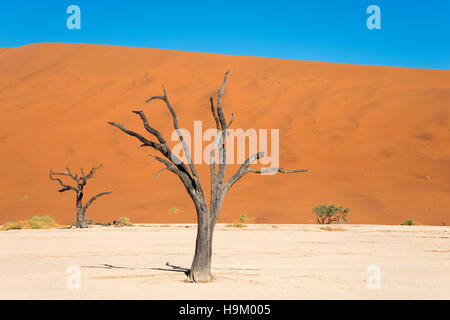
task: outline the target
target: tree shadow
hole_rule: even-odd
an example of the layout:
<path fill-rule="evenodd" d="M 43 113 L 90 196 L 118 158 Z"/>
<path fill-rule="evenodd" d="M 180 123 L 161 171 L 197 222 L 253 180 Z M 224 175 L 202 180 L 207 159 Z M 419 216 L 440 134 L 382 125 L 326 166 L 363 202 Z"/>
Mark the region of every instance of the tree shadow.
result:
<path fill-rule="evenodd" d="M 187 276 L 189 276 L 191 270 L 187 268 L 182 267 L 170 264 L 169 262 L 166 262 L 166 266 L 169 268 L 157 267 L 140 267 L 134 268 L 136 267 L 117 266 L 109 264 L 103 264 L 91 266 L 80 266 L 83 268 L 95 268 L 112 269 L 116 269 L 139 270 L 155 270 L 160 271 L 177 272 L 181 272 L 185 274 Z M 217 270 L 221 270 L 238 271 L 242 270 L 245 271 L 258 271 L 262 269 L 250 268 L 217 268 Z"/>
<path fill-rule="evenodd" d="M 142 267 L 136 267 L 138 268 L 133 267 L 119 266 L 108 264 L 104 264 L 89 266 L 80 266 L 83 268 L 94 268 L 113 269 L 117 269 L 138 270 L 156 270 L 161 271 L 178 272 L 182 272 L 186 274 L 187 275 L 189 275 L 190 271 L 190 269 L 174 265 L 172 265 L 168 262 L 166 262 L 166 266 L 169 268 L 155 267 L 148 268 Z"/>

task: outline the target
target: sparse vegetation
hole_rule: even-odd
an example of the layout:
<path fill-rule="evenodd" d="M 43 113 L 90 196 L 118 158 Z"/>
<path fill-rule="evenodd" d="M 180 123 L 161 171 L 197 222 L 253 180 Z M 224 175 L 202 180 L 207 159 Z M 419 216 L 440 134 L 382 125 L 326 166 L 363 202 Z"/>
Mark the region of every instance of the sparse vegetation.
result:
<path fill-rule="evenodd" d="M 344 223 L 348 221 L 347 216 L 350 209 L 339 206 L 331 205 L 329 206 L 325 205 L 321 205 L 314 208 L 313 211 L 317 217 L 316 221 L 320 224 L 333 224 Z"/>
<path fill-rule="evenodd" d="M 96 223 L 96 225 L 107 226 L 123 227 L 126 226 L 133 226 L 133 224 L 128 217 L 122 217 L 111 222 L 105 223 Z"/>
<path fill-rule="evenodd" d="M 31 229 L 42 229 L 43 225 L 40 222 L 36 221 L 30 221 L 30 225 Z"/>
<path fill-rule="evenodd" d="M 1 229 L 4 230 L 15 230 L 22 229 L 22 225 L 21 222 L 6 222 L 2 227 Z"/>
<path fill-rule="evenodd" d="M 246 214 L 242 214 L 239 219 L 241 221 L 237 223 L 230 223 L 225 225 L 225 227 L 240 228 L 244 228 L 248 226 L 244 224 L 248 219 L 247 215 Z"/>
<path fill-rule="evenodd" d="M 38 216 L 34 216 L 28 220 L 23 220 L 15 222 L 6 222 L 0 229 L 0 230 L 4 231 L 9 230 L 34 229 L 43 229 L 58 228 L 63 226 L 55 222 L 50 216 L 44 216 L 40 217 Z"/>
<path fill-rule="evenodd" d="M 94 224 L 94 220 L 85 216 L 85 222 L 87 226 L 92 225 Z"/>
<path fill-rule="evenodd" d="M 43 216 L 39 219 L 42 221 L 46 223 L 51 224 L 55 223 L 54 219 L 49 216 L 45 215 L 46 216 Z"/>
<path fill-rule="evenodd" d="M 412 219 L 406 219 L 405 221 L 400 224 L 401 225 L 407 225 L 409 226 L 417 225 L 421 224 L 416 221 Z"/>
<path fill-rule="evenodd" d="M 225 227 L 241 228 L 244 228 L 248 226 L 242 223 L 230 223 L 232 224 L 227 224 Z"/>
<path fill-rule="evenodd" d="M 129 218 L 127 217 L 122 217 L 117 221 L 124 226 L 131 226 L 133 225 Z"/>
<path fill-rule="evenodd" d="M 341 227 L 333 227 L 333 228 L 328 226 L 326 227 L 322 227 L 319 229 L 326 231 L 346 231 L 346 229 Z"/>

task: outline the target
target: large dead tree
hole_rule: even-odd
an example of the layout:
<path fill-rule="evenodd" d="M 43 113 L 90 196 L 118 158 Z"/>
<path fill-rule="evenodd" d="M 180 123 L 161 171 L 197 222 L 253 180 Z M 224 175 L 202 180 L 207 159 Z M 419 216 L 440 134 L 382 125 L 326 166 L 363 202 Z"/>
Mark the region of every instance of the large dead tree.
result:
<path fill-rule="evenodd" d="M 110 192 L 103 192 L 96 195 L 92 197 L 83 205 L 82 201 L 83 197 L 83 190 L 87 182 L 87 180 L 93 177 L 96 171 L 102 167 L 101 165 L 92 168 L 88 174 L 85 174 L 82 168 L 80 170 L 81 174 L 72 174 L 71 170 L 66 167 L 66 171 L 62 172 L 53 172 L 51 168 L 49 175 L 52 181 L 57 181 L 62 187 L 58 192 L 73 191 L 76 193 L 76 221 L 75 226 L 78 228 L 86 228 L 87 226 L 85 217 L 85 213 L 87 209 L 96 199 L 100 197 L 112 193 Z M 64 184 L 61 179 L 55 176 L 65 176 L 70 178 L 75 181 L 76 186 Z"/>
<path fill-rule="evenodd" d="M 283 173 L 305 172 L 308 170 L 286 170 L 278 167 L 261 169 L 251 168 L 250 164 L 264 157 L 264 151 L 251 155 L 229 179 L 225 181 L 226 169 L 226 139 L 227 131 L 234 119 L 234 114 L 232 114 L 231 121 L 227 123 L 221 104 L 229 71 L 225 75 L 222 86 L 218 91 L 217 102 L 214 106 L 214 99 L 210 97 L 211 111 L 216 124 L 217 133 L 210 154 L 211 197 L 208 205 L 198 174 L 193 164 L 190 151 L 179 128 L 177 115 L 169 100 L 163 85 L 163 96 L 154 96 L 145 101 L 162 100 L 172 115 L 174 128 L 182 145 L 187 164 L 183 163 L 171 150 L 167 142 L 157 129 L 151 127 L 143 111 L 132 111 L 141 118 L 144 127 L 149 134 L 156 138 L 158 142 L 152 141 L 138 133 L 127 129 L 120 124 L 113 122 L 107 122 L 125 133 L 138 139 L 143 147 L 150 147 L 159 152 L 162 156 L 150 155 L 155 159 L 165 165 L 165 168 L 158 172 L 157 176 L 164 170 L 168 170 L 178 176 L 194 203 L 197 214 L 197 234 L 195 252 L 191 268 L 188 274 L 189 279 L 194 282 L 211 280 L 211 264 L 213 231 L 226 194 L 233 185 L 248 173 L 260 173 L 277 171 Z M 219 152 L 219 165 L 215 161 L 215 154 L 217 148 Z"/>

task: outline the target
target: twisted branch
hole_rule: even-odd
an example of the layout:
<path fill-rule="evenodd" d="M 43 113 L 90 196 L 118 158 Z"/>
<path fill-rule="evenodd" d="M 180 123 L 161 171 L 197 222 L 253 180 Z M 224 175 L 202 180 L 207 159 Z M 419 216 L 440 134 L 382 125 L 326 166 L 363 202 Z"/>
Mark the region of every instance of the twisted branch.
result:
<path fill-rule="evenodd" d="M 92 197 L 91 198 L 83 207 L 84 211 L 85 210 L 91 205 L 93 201 L 100 197 L 104 195 L 110 194 L 113 192 L 103 192 L 101 193 L 100 193 Z"/>
<path fill-rule="evenodd" d="M 250 164 L 257 160 L 263 158 L 265 153 L 263 152 L 259 152 L 248 157 L 234 175 L 225 183 L 224 188 L 225 192 L 229 190 L 234 184 L 248 173 L 259 173 L 278 172 L 287 174 L 292 173 L 309 172 L 305 169 L 295 170 L 288 170 L 281 168 L 277 167 L 267 168 L 261 168 L 257 169 L 253 168 L 250 168 Z"/>

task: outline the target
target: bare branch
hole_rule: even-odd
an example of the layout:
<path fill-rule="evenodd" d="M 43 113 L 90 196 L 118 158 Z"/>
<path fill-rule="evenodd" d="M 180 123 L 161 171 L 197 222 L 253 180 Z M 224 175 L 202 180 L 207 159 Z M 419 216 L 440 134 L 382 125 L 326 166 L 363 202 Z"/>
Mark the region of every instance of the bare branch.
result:
<path fill-rule="evenodd" d="M 274 167 L 270 168 L 263 168 L 257 169 L 249 168 L 249 172 L 254 173 L 260 173 L 277 172 L 289 174 L 287 173 L 294 173 L 307 172 L 309 171 L 305 169 L 293 170 L 286 170 L 282 168 Z"/>
<path fill-rule="evenodd" d="M 168 170 L 168 168 L 166 167 L 161 169 L 160 169 L 154 177 L 153 179 L 156 180 L 160 175 L 160 174 L 166 170 Z"/>
<path fill-rule="evenodd" d="M 249 172 L 254 173 L 263 173 L 274 172 L 287 173 L 285 174 L 292 173 L 296 173 L 305 172 L 309 171 L 305 169 L 297 170 L 286 170 L 282 168 L 262 168 L 258 169 L 250 168 L 250 164 L 257 160 L 258 160 L 264 157 L 264 152 L 259 152 L 256 154 L 254 154 L 247 159 L 245 161 L 233 176 L 226 182 L 225 187 L 225 191 L 229 190 L 234 183 L 235 183 Z"/>
<path fill-rule="evenodd" d="M 49 175 L 51 181 L 57 181 L 62 187 L 63 188 L 58 191 L 61 192 L 62 192 L 70 190 L 75 191 L 75 192 L 78 191 L 78 188 L 68 185 L 64 184 L 59 178 L 53 176 L 56 175 L 70 176 L 69 173 L 66 172 L 58 173 L 53 172 L 51 168 L 50 170 Z"/>
<path fill-rule="evenodd" d="M 264 152 L 259 152 L 256 154 L 251 155 L 248 159 L 247 158 L 244 162 L 234 175 L 225 183 L 225 189 L 228 190 L 229 188 L 246 174 L 248 173 L 249 165 L 256 160 L 260 159 L 260 158 L 264 157 Z"/>
<path fill-rule="evenodd" d="M 83 207 L 84 211 L 85 210 L 91 205 L 93 201 L 100 197 L 104 195 L 110 194 L 113 192 L 103 192 L 101 193 L 100 193 L 92 197 L 91 198 Z"/>
<path fill-rule="evenodd" d="M 77 174 L 73 175 L 71 172 L 71 171 L 67 166 L 66 168 L 67 172 L 66 176 L 67 175 L 77 182 L 77 184 L 80 184 L 81 182 L 78 178 Z"/>
<path fill-rule="evenodd" d="M 188 169 L 181 160 L 176 157 L 171 151 L 167 144 L 160 144 L 149 140 L 144 137 L 138 133 L 127 129 L 121 125 L 114 122 L 107 122 L 110 124 L 118 128 L 125 133 L 131 136 L 136 137 L 139 141 L 143 142 L 142 147 L 151 147 L 159 152 L 163 155 L 170 161 L 180 170 L 184 172 L 188 175 L 190 179 L 193 179 Z M 146 120 L 145 116 L 142 112 L 143 117 L 144 117 L 143 121 Z M 165 141 L 162 136 L 161 137 L 162 141 Z M 140 115 L 142 115 L 138 112 L 134 112 Z"/>
<path fill-rule="evenodd" d="M 188 174 L 191 179 L 193 179 L 188 169 L 183 162 L 174 155 L 171 150 L 167 142 L 159 131 L 150 126 L 146 116 L 143 111 L 132 111 L 139 115 L 143 123 L 145 129 L 151 134 L 156 137 L 160 144 L 158 147 L 159 149 L 152 147 L 159 151 L 168 159 L 178 167 L 178 169 Z"/>
<path fill-rule="evenodd" d="M 223 132 L 218 129 L 213 144 L 211 145 L 210 156 L 210 166 L 211 186 L 211 192 L 213 193 L 217 185 L 217 176 L 216 169 L 215 154 L 215 150 L 217 147 L 220 138 L 219 136 L 223 135 Z"/>
<path fill-rule="evenodd" d="M 218 90 L 218 96 L 217 107 L 217 111 L 220 122 L 222 129 L 222 130 L 226 129 L 226 122 L 222 107 L 221 106 L 221 102 L 226 84 L 228 76 L 228 75 L 230 71 L 228 70 L 225 74 L 221 89 Z"/>
<path fill-rule="evenodd" d="M 164 164 L 166 167 L 166 169 L 177 175 L 183 183 L 186 189 L 191 197 L 195 196 L 195 190 L 193 184 L 193 182 L 189 175 L 184 172 L 181 171 L 172 163 L 163 158 L 153 155 L 149 154 L 149 156 Z"/>
<path fill-rule="evenodd" d="M 164 85 L 163 88 L 164 96 L 156 96 L 149 98 L 146 102 L 152 101 L 156 99 L 163 100 L 168 108 L 173 118 L 173 126 L 176 131 L 180 141 L 182 144 L 185 155 L 188 162 L 189 167 L 192 173 L 192 178 L 195 183 L 195 186 L 202 194 L 203 192 L 195 166 L 193 164 L 189 148 L 186 143 L 179 127 L 177 114 L 175 112 L 171 104 L 170 103 Z"/>
<path fill-rule="evenodd" d="M 80 168 L 80 170 L 82 177 L 81 181 L 78 181 L 79 186 L 83 186 L 86 185 L 87 180 L 93 177 L 93 176 L 97 170 L 103 167 L 101 163 L 99 166 L 94 166 L 87 175 L 84 172 L 83 168 Z"/>
<path fill-rule="evenodd" d="M 220 130 L 220 124 L 218 116 L 216 110 L 214 106 L 213 99 L 214 98 L 210 97 L 211 110 L 215 121 L 217 130 Z"/>
<path fill-rule="evenodd" d="M 137 111 L 131 111 L 134 113 L 139 115 L 143 123 L 145 129 L 151 134 L 156 137 L 161 144 L 167 145 L 167 142 L 160 133 L 159 131 L 150 126 L 147 117 L 146 119 L 145 113 L 141 110 Z"/>
<path fill-rule="evenodd" d="M 92 178 L 96 171 L 99 169 L 103 167 L 101 163 L 100 165 L 96 166 L 93 167 L 90 171 L 88 175 L 85 176 L 86 180 Z"/>
<path fill-rule="evenodd" d="M 131 136 L 133 136 L 140 140 L 143 144 L 150 146 L 151 146 L 155 143 L 147 139 L 141 135 L 133 131 L 127 129 L 120 124 L 113 122 L 109 122 L 107 123 L 118 128 L 125 133 Z M 154 148 L 156 149 L 155 146 Z"/>
<path fill-rule="evenodd" d="M 83 168 L 80 168 L 80 170 L 82 177 L 83 185 L 87 184 L 86 183 L 86 176 L 84 172 Z"/>
<path fill-rule="evenodd" d="M 227 124 L 227 129 L 230 127 L 233 122 L 235 118 L 234 112 L 233 114 L 232 112 L 232 117 L 228 125 Z"/>
<path fill-rule="evenodd" d="M 226 170 L 226 150 L 225 143 L 226 137 L 223 133 L 220 138 L 219 149 L 219 155 L 220 161 L 218 173 L 218 181 L 222 185 L 225 178 Z M 222 106 L 221 107 L 221 102 L 227 81 L 228 75 L 230 71 L 228 70 L 225 74 L 221 89 L 218 90 L 218 94 L 217 111 L 221 126 L 223 131 L 227 131 L 227 126 L 225 117 Z M 233 116 L 230 122 L 230 126 L 234 118 Z"/>
<path fill-rule="evenodd" d="M 154 96 L 150 98 L 145 101 L 146 102 L 151 102 L 153 100 L 161 100 L 165 101 L 166 99 L 166 97 L 164 96 Z"/>

